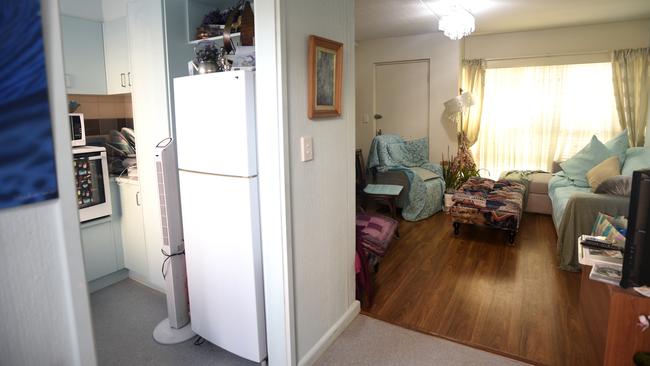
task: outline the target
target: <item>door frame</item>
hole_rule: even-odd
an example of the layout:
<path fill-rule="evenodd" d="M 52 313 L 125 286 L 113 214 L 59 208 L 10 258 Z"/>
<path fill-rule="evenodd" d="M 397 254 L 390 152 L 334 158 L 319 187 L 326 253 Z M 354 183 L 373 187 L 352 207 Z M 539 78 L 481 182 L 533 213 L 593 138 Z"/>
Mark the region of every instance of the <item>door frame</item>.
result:
<path fill-rule="evenodd" d="M 428 86 L 427 91 L 427 124 L 426 128 L 427 132 L 426 137 L 429 139 L 431 119 L 431 87 L 430 83 L 431 69 L 431 60 L 428 58 L 424 58 L 420 59 L 415 59 L 401 60 L 377 62 L 373 63 L 372 82 L 372 89 L 373 97 L 372 95 L 373 110 L 372 114 L 373 136 L 377 136 L 377 119 L 374 118 L 377 110 L 377 97 L 376 93 L 377 79 L 377 68 L 380 66 L 394 65 L 426 62 L 427 66 L 427 82 Z"/>

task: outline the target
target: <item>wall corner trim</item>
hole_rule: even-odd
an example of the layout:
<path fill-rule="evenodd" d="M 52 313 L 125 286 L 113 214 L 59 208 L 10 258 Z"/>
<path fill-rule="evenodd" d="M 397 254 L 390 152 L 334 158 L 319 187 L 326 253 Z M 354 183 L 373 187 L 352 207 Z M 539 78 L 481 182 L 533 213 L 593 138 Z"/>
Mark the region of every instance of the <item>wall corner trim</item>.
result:
<path fill-rule="evenodd" d="M 356 299 L 346 311 L 327 331 L 305 355 L 298 363 L 299 366 L 306 366 L 314 364 L 315 362 L 347 327 L 360 312 L 360 302 Z"/>

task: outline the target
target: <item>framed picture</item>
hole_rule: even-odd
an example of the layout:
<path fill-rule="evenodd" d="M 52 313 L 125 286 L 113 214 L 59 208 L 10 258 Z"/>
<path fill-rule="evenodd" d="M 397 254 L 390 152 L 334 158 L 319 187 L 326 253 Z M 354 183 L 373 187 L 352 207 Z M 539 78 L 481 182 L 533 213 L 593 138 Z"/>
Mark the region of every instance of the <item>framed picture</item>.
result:
<path fill-rule="evenodd" d="M 341 115 L 342 70 L 343 60 L 343 45 L 344 44 L 316 36 L 311 35 L 309 39 L 309 55 L 308 59 L 309 65 L 308 69 L 309 73 L 308 88 L 308 117 L 312 119 L 328 117 L 336 117 Z"/>
<path fill-rule="evenodd" d="M 53 136 L 51 122 L 44 45 L 42 32 L 40 0 L 26 0 L 22 1 L 3 2 L 0 18 L 0 35 L 17 35 L 0 40 L 0 129 L 0 209 L 8 208 L 58 198 L 58 193 Z"/>

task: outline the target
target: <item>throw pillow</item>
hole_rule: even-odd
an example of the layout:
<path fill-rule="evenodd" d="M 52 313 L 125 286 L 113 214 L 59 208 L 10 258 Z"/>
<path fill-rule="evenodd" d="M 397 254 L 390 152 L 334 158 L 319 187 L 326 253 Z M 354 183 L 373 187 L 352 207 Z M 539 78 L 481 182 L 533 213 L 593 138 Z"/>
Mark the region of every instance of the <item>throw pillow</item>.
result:
<path fill-rule="evenodd" d="M 622 175 L 631 176 L 633 171 L 637 170 L 650 169 L 650 147 L 632 147 L 627 150 L 626 155 L 625 163 L 623 166 Z"/>
<path fill-rule="evenodd" d="M 617 175 L 609 178 L 605 180 L 596 188 L 595 193 L 599 193 L 615 195 L 622 196 L 630 196 L 631 194 L 632 176 Z"/>
<path fill-rule="evenodd" d="M 612 139 L 606 142 L 605 145 L 612 153 L 618 155 L 621 164 L 623 164 L 626 156 L 626 152 L 629 147 L 629 143 L 627 129 L 625 129 L 617 135 Z"/>
<path fill-rule="evenodd" d="M 588 181 L 592 191 L 595 191 L 598 186 L 606 179 L 615 176 L 620 175 L 620 164 L 618 156 L 612 156 L 597 165 L 588 171 L 586 175 Z"/>
<path fill-rule="evenodd" d="M 598 164 L 613 155 L 611 151 L 601 142 L 597 138 L 596 136 L 592 136 L 591 141 L 581 150 L 568 160 L 560 164 L 567 177 L 573 181 L 574 185 L 581 187 L 589 187 L 589 184 L 586 178 L 586 173 Z"/>

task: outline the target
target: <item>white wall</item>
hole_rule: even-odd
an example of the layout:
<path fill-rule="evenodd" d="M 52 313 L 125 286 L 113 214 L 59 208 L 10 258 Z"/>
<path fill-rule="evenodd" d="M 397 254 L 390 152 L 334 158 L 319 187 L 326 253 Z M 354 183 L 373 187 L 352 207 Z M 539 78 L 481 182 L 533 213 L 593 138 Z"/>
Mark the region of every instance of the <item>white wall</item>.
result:
<path fill-rule="evenodd" d="M 357 129 L 356 146 L 363 149 L 365 157 L 375 133 L 372 118 L 368 124 L 361 123 L 363 114 L 374 115 L 374 87 L 373 72 L 375 63 L 406 60 L 425 59 L 430 60 L 430 98 L 429 131 L 430 160 L 436 162 L 440 161 L 442 152 L 446 154 L 448 145 L 454 152 L 456 148 L 456 138 L 455 127 L 446 121 L 442 121 L 443 102 L 458 94 L 461 44 L 459 41 L 451 41 L 441 33 L 430 33 L 421 35 L 385 38 L 359 42 L 357 47 L 356 66 L 356 123 Z"/>
<path fill-rule="evenodd" d="M 61 14 L 97 21 L 103 21 L 102 8 L 102 0 L 59 0 L 59 5 Z"/>
<path fill-rule="evenodd" d="M 341 324 L 341 320 L 355 313 L 359 303 L 355 300 L 354 264 L 355 207 L 354 188 L 354 54 L 354 2 L 347 0 L 285 0 L 283 4 L 286 47 L 287 95 L 289 136 L 290 184 L 291 203 L 296 342 L 297 355 L 301 363 L 310 362 Z M 307 55 L 308 37 L 313 34 L 344 43 L 342 117 L 312 121 L 307 118 Z M 299 141 L 301 136 L 313 136 L 314 160 L 301 163 Z"/>
<path fill-rule="evenodd" d="M 102 17 L 104 21 L 110 21 L 119 18 L 127 16 L 127 4 L 128 0 L 101 0 Z M 74 1 L 72 0 L 66 0 L 69 1 Z"/>
<path fill-rule="evenodd" d="M 81 245 L 72 168 L 72 159 L 67 118 L 67 107 L 63 77 L 63 59 L 61 47 L 58 1 L 43 0 L 41 4 L 48 76 L 50 107 L 53 129 L 59 199 L 8 209 L 0 210 L 0 320 L 0 365 L 92 365 L 96 363 Z"/>
<path fill-rule="evenodd" d="M 469 59 L 480 58 L 484 59 L 533 58 L 544 56 L 591 53 L 607 53 L 615 49 L 620 49 L 646 47 L 650 44 L 650 20 L 632 21 L 601 24 L 530 31 L 471 36 L 466 38 L 464 42 L 464 58 Z M 530 59 L 522 63 L 531 63 Z"/>

